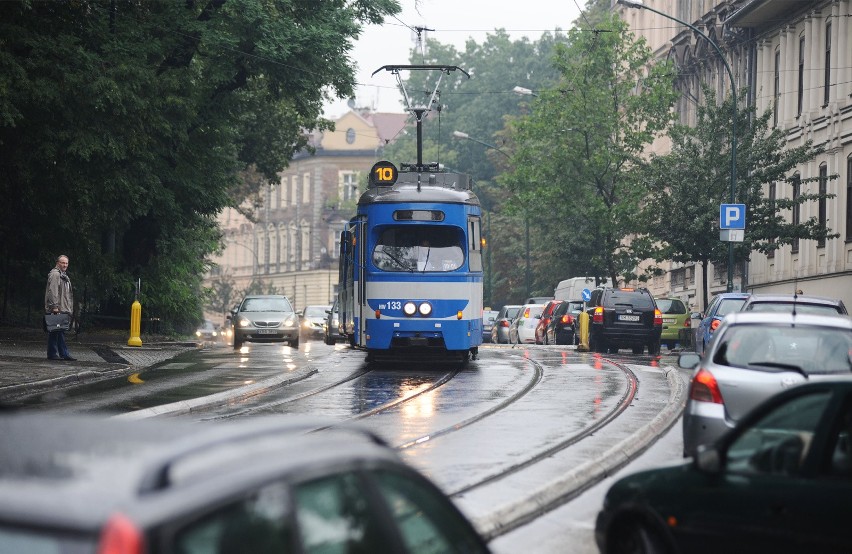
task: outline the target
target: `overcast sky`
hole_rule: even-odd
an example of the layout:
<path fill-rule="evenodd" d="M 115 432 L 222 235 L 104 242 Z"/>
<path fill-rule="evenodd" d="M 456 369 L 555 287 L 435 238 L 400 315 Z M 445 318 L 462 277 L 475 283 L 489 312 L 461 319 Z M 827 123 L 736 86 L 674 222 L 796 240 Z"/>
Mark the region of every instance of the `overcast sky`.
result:
<path fill-rule="evenodd" d="M 557 29 L 568 30 L 580 14 L 580 7 L 585 5 L 586 0 L 433 0 L 400 0 L 403 10 L 400 15 L 388 19 L 383 26 L 367 26 L 353 49 L 352 56 L 357 66 L 357 105 L 371 107 L 383 112 L 404 112 L 401 95 L 397 89 L 396 80 L 390 72 L 383 71 L 371 78 L 371 73 L 382 66 L 410 64 L 409 53 L 416 43 L 416 34 L 410 28 L 423 27 L 435 30 L 429 32 L 430 37 L 463 51 L 465 42 L 469 37 L 482 44 L 487 33 L 502 28 L 515 40 L 527 35 L 531 41 L 538 40 L 543 32 Z M 325 115 L 330 118 L 337 118 L 348 110 L 346 99 L 326 105 Z"/>

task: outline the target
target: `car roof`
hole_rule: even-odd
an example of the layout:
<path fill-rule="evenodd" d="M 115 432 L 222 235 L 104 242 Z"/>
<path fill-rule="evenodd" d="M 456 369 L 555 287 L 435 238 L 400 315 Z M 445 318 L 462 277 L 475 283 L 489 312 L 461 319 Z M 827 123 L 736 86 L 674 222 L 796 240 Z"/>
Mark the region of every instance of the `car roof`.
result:
<path fill-rule="evenodd" d="M 0 451 L 0 521 L 95 531 L 117 510 L 132 516 L 141 524 L 158 521 L 178 504 L 208 502 L 222 494 L 256 487 L 260 483 L 302 471 L 366 460 L 380 460 L 401 465 L 397 456 L 378 436 L 361 427 L 349 426 L 329 429 L 329 420 L 284 417 L 252 418 L 238 422 L 193 423 L 171 419 L 167 421 L 112 418 L 91 415 L 14 413 L 0 416 L 0 434 L 5 445 Z"/>
<path fill-rule="evenodd" d="M 733 312 L 725 316 L 723 322 L 728 325 L 749 324 L 772 324 L 777 323 L 791 325 L 797 324 L 833 327 L 852 330 L 852 318 L 832 315 L 798 314 L 794 315 L 786 312 L 764 312 L 741 311 L 737 312 Z"/>
<path fill-rule="evenodd" d="M 795 302 L 800 303 L 822 304 L 836 306 L 841 305 L 842 301 L 833 298 L 820 296 L 784 294 L 752 294 L 748 300 L 748 304 L 763 302 L 791 303 Z"/>

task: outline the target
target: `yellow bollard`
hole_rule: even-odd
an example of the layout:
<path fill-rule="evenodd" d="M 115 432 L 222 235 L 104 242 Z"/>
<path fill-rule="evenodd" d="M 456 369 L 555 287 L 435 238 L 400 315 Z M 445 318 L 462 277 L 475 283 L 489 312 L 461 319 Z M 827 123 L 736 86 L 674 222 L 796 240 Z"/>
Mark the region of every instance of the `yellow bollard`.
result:
<path fill-rule="evenodd" d="M 142 346 L 142 341 L 140 337 L 141 331 L 141 304 L 137 298 L 132 305 L 131 310 L 130 337 L 128 341 L 128 346 Z"/>
<path fill-rule="evenodd" d="M 579 343 L 577 349 L 579 351 L 585 352 L 589 351 L 589 316 L 586 311 L 582 311 L 578 314 L 579 326 Z"/>

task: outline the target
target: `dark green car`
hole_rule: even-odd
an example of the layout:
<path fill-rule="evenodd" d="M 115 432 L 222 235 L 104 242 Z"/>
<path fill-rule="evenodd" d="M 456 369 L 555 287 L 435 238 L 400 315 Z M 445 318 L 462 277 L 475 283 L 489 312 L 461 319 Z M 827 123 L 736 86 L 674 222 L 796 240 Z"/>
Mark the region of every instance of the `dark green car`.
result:
<path fill-rule="evenodd" d="M 680 465 L 644 471 L 622 478 L 609 489 L 596 522 L 596 539 L 602 554 L 626 553 L 785 552 L 852 552 L 850 517 L 852 513 L 852 378 L 801 384 L 765 401 L 711 447 L 700 448 L 696 457 Z"/>

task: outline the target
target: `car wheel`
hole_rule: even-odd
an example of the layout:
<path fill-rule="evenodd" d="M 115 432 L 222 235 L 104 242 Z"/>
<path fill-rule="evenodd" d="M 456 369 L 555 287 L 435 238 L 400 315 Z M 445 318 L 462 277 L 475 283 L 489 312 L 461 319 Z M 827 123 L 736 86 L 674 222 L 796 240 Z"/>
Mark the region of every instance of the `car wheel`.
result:
<path fill-rule="evenodd" d="M 236 335 L 234 338 L 233 344 L 233 348 L 234 350 L 238 350 L 242 347 L 243 343 L 243 341 L 237 339 Z"/>
<path fill-rule="evenodd" d="M 632 349 L 632 353 L 635 354 L 642 354 L 644 351 L 644 346 L 638 345 L 640 346 L 633 346 Z"/>
<path fill-rule="evenodd" d="M 648 344 L 648 353 L 651 355 L 659 355 L 660 353 L 661 348 L 661 344 L 659 340 Z"/>
<path fill-rule="evenodd" d="M 592 341 L 593 346 L 592 351 L 599 353 L 606 353 L 608 349 L 607 344 L 601 339 L 596 339 Z"/>
<path fill-rule="evenodd" d="M 335 341 L 329 336 L 326 335 L 324 338 L 324 341 L 326 345 L 333 345 Z"/>
<path fill-rule="evenodd" d="M 290 342 L 290 346 L 294 349 L 298 349 L 300 340 L 298 338 L 294 340 L 291 340 Z"/>
<path fill-rule="evenodd" d="M 657 532 L 656 532 L 643 523 L 638 521 L 633 521 L 617 527 L 610 535 L 608 543 L 611 547 L 606 550 L 611 554 L 666 554 L 668 550 Z"/>

